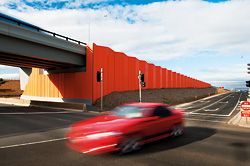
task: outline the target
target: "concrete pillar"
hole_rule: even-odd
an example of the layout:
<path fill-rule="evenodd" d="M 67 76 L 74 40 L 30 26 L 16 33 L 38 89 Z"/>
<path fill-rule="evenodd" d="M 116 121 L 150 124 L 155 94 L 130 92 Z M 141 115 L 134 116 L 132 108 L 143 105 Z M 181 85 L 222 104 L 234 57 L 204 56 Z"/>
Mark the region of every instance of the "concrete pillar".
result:
<path fill-rule="evenodd" d="M 21 90 L 25 90 L 25 88 L 28 82 L 30 74 L 31 74 L 32 70 L 32 68 L 25 68 L 23 67 L 19 69 L 20 79 L 20 88 Z"/>

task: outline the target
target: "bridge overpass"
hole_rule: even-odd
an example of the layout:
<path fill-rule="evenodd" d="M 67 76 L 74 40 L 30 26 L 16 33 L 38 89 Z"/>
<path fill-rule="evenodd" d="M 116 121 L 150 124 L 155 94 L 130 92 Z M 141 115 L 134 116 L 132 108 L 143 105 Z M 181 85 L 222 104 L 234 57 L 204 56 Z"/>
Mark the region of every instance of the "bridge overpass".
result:
<path fill-rule="evenodd" d="M 49 31 L 43 29 L 33 25 L 1 13 L 0 14 L 0 64 L 12 66 L 30 68 L 34 67 L 39 68 L 46 69 L 51 72 L 55 71 L 59 72 L 63 72 L 79 70 L 83 70 L 86 66 L 86 43 L 81 42 Z"/>

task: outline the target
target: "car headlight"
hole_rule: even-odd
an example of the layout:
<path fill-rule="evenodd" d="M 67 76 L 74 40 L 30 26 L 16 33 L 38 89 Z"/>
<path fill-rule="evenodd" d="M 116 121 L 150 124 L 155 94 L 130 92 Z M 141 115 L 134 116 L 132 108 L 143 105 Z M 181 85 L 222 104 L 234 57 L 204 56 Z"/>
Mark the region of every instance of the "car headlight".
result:
<path fill-rule="evenodd" d="M 123 134 L 120 132 L 105 132 L 101 133 L 92 134 L 85 136 L 86 138 L 93 139 L 97 139 L 105 137 L 113 136 L 117 136 Z"/>

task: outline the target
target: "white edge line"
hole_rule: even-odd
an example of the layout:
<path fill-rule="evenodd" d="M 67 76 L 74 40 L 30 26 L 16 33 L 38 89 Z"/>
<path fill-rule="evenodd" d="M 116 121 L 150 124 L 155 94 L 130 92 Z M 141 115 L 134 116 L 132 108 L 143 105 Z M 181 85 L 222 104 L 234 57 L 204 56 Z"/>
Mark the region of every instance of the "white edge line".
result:
<path fill-rule="evenodd" d="M 232 95 L 234 93 L 230 93 L 230 94 L 215 102 L 206 106 L 191 112 L 191 113 L 195 113 L 203 109 L 211 106 L 215 104 L 228 97 Z"/>
<path fill-rule="evenodd" d="M 212 110 L 208 109 L 204 109 L 205 112 L 213 112 L 219 110 L 219 108 L 215 108 L 217 109 L 210 109 Z"/>
<path fill-rule="evenodd" d="M 185 118 L 185 119 L 193 121 L 203 121 L 207 122 L 220 123 L 226 123 L 228 122 L 219 121 L 207 120 L 197 119 L 189 118 Z"/>
<path fill-rule="evenodd" d="M 238 106 L 240 102 L 240 99 L 242 95 L 242 93 L 241 93 L 237 103 L 233 110 L 229 113 L 229 116 L 231 116 L 234 111 L 235 111 Z"/>
<path fill-rule="evenodd" d="M 227 115 L 215 114 L 210 114 L 202 113 L 190 112 L 185 114 L 191 114 L 192 115 L 193 114 L 202 115 L 215 116 L 228 117 L 232 115 L 232 114 L 238 106 L 240 101 L 240 96 L 241 98 L 242 93 L 241 93 L 237 103 L 233 110 L 228 114 Z"/>
<path fill-rule="evenodd" d="M 198 113 L 194 113 L 196 112 L 192 113 L 191 112 L 187 114 L 189 114 L 194 115 L 192 114 L 197 115 L 204 115 L 211 116 L 215 116 L 228 117 L 228 115 L 214 114 Z"/>
<path fill-rule="evenodd" d="M 201 99 L 189 102 L 180 104 L 174 106 L 172 106 L 180 109 L 184 109 L 182 108 L 185 107 L 187 105 L 194 104 L 192 103 L 198 102 L 204 100 L 205 100 L 219 96 L 230 93 L 231 92 L 227 92 L 225 93 L 217 94 L 206 97 Z"/>
<path fill-rule="evenodd" d="M 30 145 L 39 144 L 50 142 L 53 142 L 68 139 L 66 138 L 56 138 L 58 139 L 53 139 L 41 141 L 32 142 L 19 144 L 9 145 L 5 146 L 1 146 L 0 149 L 4 149 L 9 148 L 17 147 Z"/>
<path fill-rule="evenodd" d="M 10 113 L 0 113 L 0 115 L 30 115 L 45 114 L 73 114 L 77 112 L 32 112 L 26 111 L 28 112 L 24 112 Z"/>

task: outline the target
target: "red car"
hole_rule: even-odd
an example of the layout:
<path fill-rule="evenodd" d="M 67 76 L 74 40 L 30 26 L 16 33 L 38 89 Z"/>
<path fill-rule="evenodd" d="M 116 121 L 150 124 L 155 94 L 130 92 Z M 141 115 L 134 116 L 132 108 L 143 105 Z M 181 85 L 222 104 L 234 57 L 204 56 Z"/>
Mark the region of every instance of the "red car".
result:
<path fill-rule="evenodd" d="M 183 114 L 181 110 L 171 109 L 167 105 L 160 103 L 130 103 L 119 106 L 106 115 L 99 116 L 78 122 L 72 125 L 71 126 L 69 131 L 66 135 L 67 139 L 68 137 L 67 145 L 74 150 L 84 153 L 97 154 L 109 152 L 114 151 L 120 151 L 122 154 L 131 152 L 140 149 L 144 144 L 171 136 L 178 136 L 183 134 L 184 128 L 183 124 L 184 122 Z"/>

